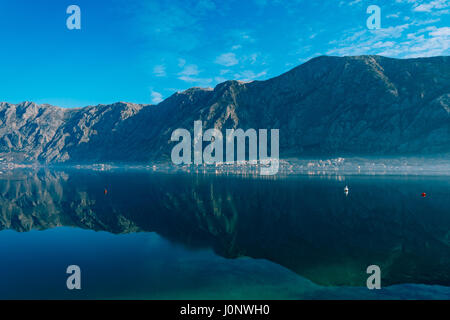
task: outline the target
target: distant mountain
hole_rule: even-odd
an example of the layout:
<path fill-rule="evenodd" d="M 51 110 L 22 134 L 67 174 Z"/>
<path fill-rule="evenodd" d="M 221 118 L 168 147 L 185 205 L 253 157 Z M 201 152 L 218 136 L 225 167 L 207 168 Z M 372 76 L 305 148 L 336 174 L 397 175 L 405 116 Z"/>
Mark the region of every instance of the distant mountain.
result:
<path fill-rule="evenodd" d="M 322 56 L 313 59 L 277 77 L 264 81 L 245 83 L 237 81 L 227 81 L 218 85 L 213 89 L 192 88 L 173 95 L 157 105 L 143 105 L 121 102 L 110 105 L 101 105 L 75 109 L 64 109 L 48 105 L 38 105 L 28 102 L 17 104 L 0 103 L 0 157 L 13 161 L 65 162 L 138 162 L 169 159 L 171 148 L 175 144 L 170 142 L 171 133 L 177 128 L 192 129 L 194 120 L 203 120 L 203 128 L 217 128 L 223 131 L 228 128 L 280 129 L 280 157 L 371 155 L 408 155 L 441 154 L 450 152 L 450 56 L 410 59 L 395 59 L 377 56 L 334 57 Z"/>

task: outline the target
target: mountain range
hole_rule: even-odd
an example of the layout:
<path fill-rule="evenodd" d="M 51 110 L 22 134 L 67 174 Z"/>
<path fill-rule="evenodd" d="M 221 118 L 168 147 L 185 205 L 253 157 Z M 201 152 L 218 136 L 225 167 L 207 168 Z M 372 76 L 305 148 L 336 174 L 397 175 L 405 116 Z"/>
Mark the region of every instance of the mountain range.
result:
<path fill-rule="evenodd" d="M 3 161 L 20 162 L 66 163 L 113 162 L 120 163 L 168 160 L 174 143 L 170 141 L 171 133 L 178 128 L 193 130 L 194 120 L 201 120 L 204 128 L 216 128 L 222 131 L 233 128 L 280 129 L 280 157 L 351 156 L 441 155 L 450 153 L 450 56 L 407 59 L 396 59 L 379 56 L 359 56 L 341 57 L 319 56 L 277 77 L 262 81 L 243 82 L 239 81 L 227 81 L 212 88 L 192 88 L 172 95 L 157 105 L 147 105 L 122 102 L 71 109 L 25 102 L 18 104 L 0 103 L 0 157 Z"/>
<path fill-rule="evenodd" d="M 417 190 L 423 187 L 426 180 L 410 178 L 406 180 L 378 178 L 375 183 L 364 177 L 352 179 L 351 202 L 343 193 L 340 181 L 332 179 L 310 180 L 287 180 L 247 179 L 239 176 L 171 175 L 134 171 L 44 170 L 19 169 L 1 176 L 0 183 L 0 230 L 14 230 L 20 232 L 49 229 L 64 226 L 121 234 L 141 232 L 155 232 L 169 241 L 194 250 L 212 248 L 218 255 L 228 258 L 250 257 L 275 262 L 320 285 L 333 286 L 364 286 L 367 279 L 366 267 L 370 264 L 379 265 L 382 270 L 383 287 L 406 282 L 450 286 L 450 216 L 448 210 L 450 199 L 447 195 L 449 180 L 437 178 L 425 184 L 433 191 L 433 199 L 428 201 L 417 195 Z M 103 192 L 107 184 L 108 194 Z"/>

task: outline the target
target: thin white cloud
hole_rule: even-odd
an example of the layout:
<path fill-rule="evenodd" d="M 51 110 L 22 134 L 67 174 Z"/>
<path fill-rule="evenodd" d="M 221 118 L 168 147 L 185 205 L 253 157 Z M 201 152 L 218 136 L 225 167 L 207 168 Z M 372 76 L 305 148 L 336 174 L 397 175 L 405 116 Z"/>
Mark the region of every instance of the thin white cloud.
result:
<path fill-rule="evenodd" d="M 415 21 L 411 23 L 389 28 L 372 31 L 367 30 L 350 34 L 345 38 L 339 42 L 340 46 L 330 49 L 326 54 L 349 55 L 375 54 L 393 57 L 411 58 L 414 57 L 425 57 L 441 55 L 446 55 L 449 53 L 450 39 L 450 27 L 439 27 L 431 26 L 417 30 L 413 30 L 404 36 L 403 34 L 406 30 L 416 28 L 421 25 L 428 24 L 433 21 Z"/>
<path fill-rule="evenodd" d="M 221 83 L 227 81 L 227 79 L 223 77 L 217 76 L 219 77 L 215 77 L 214 79 L 216 83 Z"/>
<path fill-rule="evenodd" d="M 433 31 L 429 33 L 432 36 L 443 37 L 447 37 L 449 38 L 448 40 L 450 41 L 450 27 L 444 27 L 440 28 L 434 28 L 432 29 Z"/>
<path fill-rule="evenodd" d="M 246 82 L 252 81 L 260 78 L 268 74 L 266 70 L 258 73 L 255 73 L 251 70 L 246 70 L 235 74 L 235 78 L 238 80 Z"/>
<path fill-rule="evenodd" d="M 199 74 L 198 66 L 193 64 L 184 66 L 182 71 L 177 74 L 180 76 L 189 77 L 194 76 Z"/>
<path fill-rule="evenodd" d="M 215 63 L 228 67 L 236 65 L 239 61 L 237 59 L 235 54 L 233 53 L 224 53 L 216 58 Z"/>
<path fill-rule="evenodd" d="M 182 70 L 178 74 L 178 79 L 185 82 L 189 83 L 191 85 L 203 87 L 208 87 L 213 82 L 212 78 L 206 78 L 197 76 L 201 73 L 197 65 L 193 64 L 186 65 L 186 60 L 182 59 L 181 63 L 178 64 L 184 66 Z"/>
<path fill-rule="evenodd" d="M 351 6 L 355 5 L 356 4 L 361 2 L 363 0 L 356 0 L 352 1 L 348 4 Z"/>
<path fill-rule="evenodd" d="M 162 100 L 163 102 L 163 99 L 162 94 L 153 90 L 151 90 L 151 100 L 153 104 L 157 104 L 161 102 Z"/>
<path fill-rule="evenodd" d="M 399 12 L 397 13 L 389 14 L 385 17 L 388 18 L 398 18 L 400 17 L 400 13 Z"/>
<path fill-rule="evenodd" d="M 154 75 L 158 77 L 163 77 L 167 76 L 166 71 L 166 69 L 164 65 L 156 65 L 153 70 Z"/>
<path fill-rule="evenodd" d="M 418 21 L 414 23 L 417 26 L 430 24 L 435 23 L 440 21 L 440 20 L 438 17 L 437 19 L 433 19 Z"/>
<path fill-rule="evenodd" d="M 444 9 L 450 7 L 450 2 L 447 0 L 433 0 L 433 1 L 426 3 L 420 4 L 416 4 L 413 9 L 413 11 L 418 12 L 431 12 L 435 9 Z"/>
<path fill-rule="evenodd" d="M 211 84 L 213 80 L 210 78 L 205 78 L 186 76 L 180 76 L 178 79 L 193 85 L 203 87 L 209 87 Z"/>
<path fill-rule="evenodd" d="M 237 45 L 241 45 L 243 43 L 252 43 L 256 41 L 251 34 L 252 34 L 252 32 L 248 30 L 234 29 L 236 30 L 231 30 L 227 32 L 227 37 L 228 37 L 232 38 L 233 44 Z"/>
<path fill-rule="evenodd" d="M 251 64 L 254 64 L 256 61 L 258 57 L 258 54 L 256 53 L 254 53 L 250 55 L 250 60 Z"/>
<path fill-rule="evenodd" d="M 388 39 L 393 39 L 400 38 L 402 34 L 409 26 L 409 24 L 405 24 L 394 27 L 392 27 L 376 30 L 362 30 L 349 32 L 347 36 L 340 41 L 335 41 L 329 44 L 338 44 L 340 45 L 327 51 L 327 54 L 332 55 L 355 55 L 372 54 L 376 53 L 376 49 L 382 47 L 381 43 L 386 41 Z"/>
<path fill-rule="evenodd" d="M 397 43 L 393 46 L 383 51 L 379 52 L 379 54 L 389 56 L 396 56 L 401 55 L 406 58 L 425 57 L 436 56 L 448 54 L 450 47 L 450 28 L 446 27 L 441 28 L 429 27 L 428 28 L 419 30 L 414 33 L 409 33 L 407 36 L 407 40 Z"/>

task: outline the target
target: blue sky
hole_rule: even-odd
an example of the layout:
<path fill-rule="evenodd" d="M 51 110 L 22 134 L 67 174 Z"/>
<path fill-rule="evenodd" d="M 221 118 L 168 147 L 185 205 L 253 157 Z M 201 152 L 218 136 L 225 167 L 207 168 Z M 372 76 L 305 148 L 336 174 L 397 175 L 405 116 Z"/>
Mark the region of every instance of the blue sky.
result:
<path fill-rule="evenodd" d="M 0 0 L 0 101 L 12 102 L 31 101 L 69 107 L 124 101 L 140 103 L 156 103 L 176 92 L 195 86 L 210 87 L 229 79 L 248 81 L 266 79 L 280 74 L 318 55 L 346 55 L 377 54 L 401 58 L 450 54 L 450 0 L 389 0 L 385 1 L 367 0 L 284 0 L 109 0 Z M 81 8 L 81 30 L 70 30 L 66 28 L 67 7 L 74 4 Z M 369 15 L 365 12 L 369 5 L 378 5 L 381 9 L 381 30 L 369 30 L 365 24 Z"/>

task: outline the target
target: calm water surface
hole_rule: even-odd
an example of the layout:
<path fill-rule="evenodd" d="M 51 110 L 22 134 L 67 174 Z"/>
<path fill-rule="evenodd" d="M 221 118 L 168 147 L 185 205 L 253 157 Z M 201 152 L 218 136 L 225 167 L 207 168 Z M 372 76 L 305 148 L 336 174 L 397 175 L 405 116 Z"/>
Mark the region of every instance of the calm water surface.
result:
<path fill-rule="evenodd" d="M 43 170 L 18 170 L 0 175 L 0 298 L 49 298 L 226 299 L 450 299 L 450 178 L 439 177 L 348 176 L 344 177 L 305 176 L 271 179 L 205 175 L 171 174 L 124 170 L 102 172 L 86 170 Z M 82 291 L 66 290 L 66 267 L 73 264 L 80 265 L 82 272 Z M 366 267 L 373 264 L 380 265 L 382 272 L 382 290 L 369 291 L 366 287 Z M 351 188 L 348 197 L 342 192 L 346 184 Z"/>

